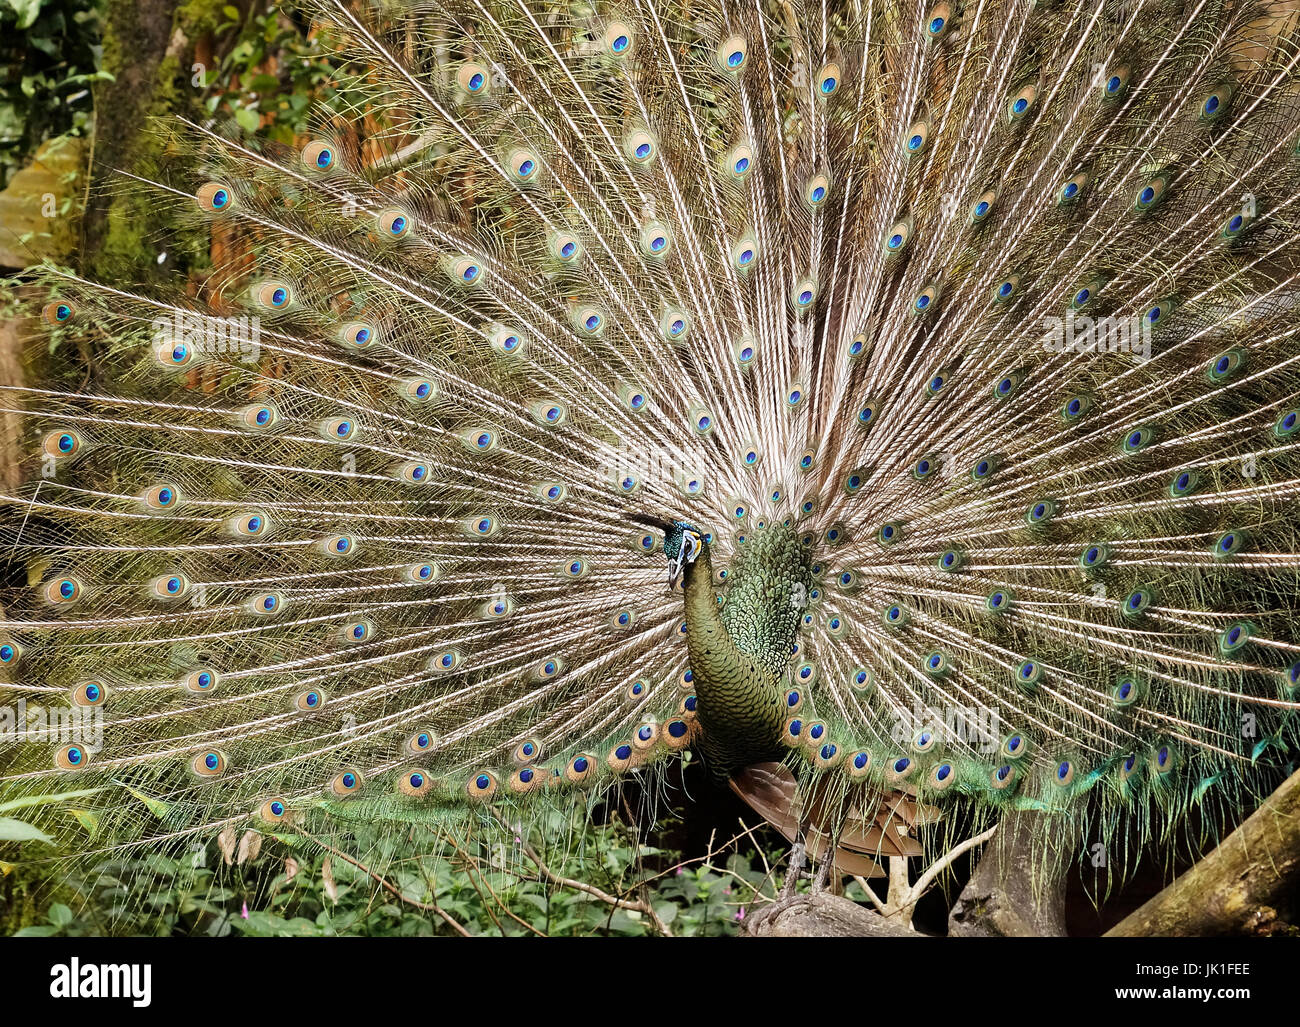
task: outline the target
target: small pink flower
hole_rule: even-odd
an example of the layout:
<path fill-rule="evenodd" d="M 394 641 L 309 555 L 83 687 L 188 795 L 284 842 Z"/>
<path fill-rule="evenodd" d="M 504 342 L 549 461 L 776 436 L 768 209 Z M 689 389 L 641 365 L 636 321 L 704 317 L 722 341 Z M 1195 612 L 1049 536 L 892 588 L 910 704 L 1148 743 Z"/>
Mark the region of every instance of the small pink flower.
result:
<path fill-rule="evenodd" d="M 246 901 L 242 903 L 241 913 L 241 917 L 246 920 L 249 919 L 249 915 L 248 908 Z"/>
<path fill-rule="evenodd" d="M 725 895 L 729 895 L 731 894 L 731 890 L 729 886 L 725 887 L 724 886 L 723 894 Z"/>
<path fill-rule="evenodd" d="M 683 868 L 679 866 L 676 869 L 676 876 L 681 876 L 684 872 Z"/>
<path fill-rule="evenodd" d="M 737 921 L 743 921 L 745 917 L 745 909 L 742 905 L 739 909 L 735 915 L 734 919 Z"/>

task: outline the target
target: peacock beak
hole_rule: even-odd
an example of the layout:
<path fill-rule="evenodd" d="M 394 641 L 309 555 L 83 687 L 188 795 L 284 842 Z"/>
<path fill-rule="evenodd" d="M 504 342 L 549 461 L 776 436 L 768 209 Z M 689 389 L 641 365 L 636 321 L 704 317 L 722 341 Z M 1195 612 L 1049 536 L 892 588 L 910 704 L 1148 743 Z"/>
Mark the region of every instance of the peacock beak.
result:
<path fill-rule="evenodd" d="M 669 579 L 669 588 L 674 590 L 681 575 L 683 567 L 683 562 L 680 556 L 676 557 L 670 557 L 668 561 Z"/>
<path fill-rule="evenodd" d="M 669 583 L 670 589 L 675 588 L 691 552 L 688 538 L 684 533 L 677 555 L 668 557 L 669 573 Z"/>

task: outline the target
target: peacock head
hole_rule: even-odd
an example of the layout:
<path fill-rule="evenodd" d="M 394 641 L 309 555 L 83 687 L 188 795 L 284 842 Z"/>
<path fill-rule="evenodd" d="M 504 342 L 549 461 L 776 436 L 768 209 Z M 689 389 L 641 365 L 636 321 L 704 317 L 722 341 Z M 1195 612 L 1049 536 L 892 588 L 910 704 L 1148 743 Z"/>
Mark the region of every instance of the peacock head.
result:
<path fill-rule="evenodd" d="M 638 523 L 664 532 L 664 552 L 668 560 L 670 588 L 675 587 L 687 567 L 695 562 L 704 550 L 708 540 L 708 535 L 688 523 L 679 520 L 665 521 L 644 515 L 634 514 L 631 518 Z"/>
<path fill-rule="evenodd" d="M 674 587 L 688 565 L 694 563 L 704 548 L 705 543 L 702 532 L 685 522 L 675 521 L 665 528 L 664 551 L 668 559 L 669 579 L 670 588 Z"/>

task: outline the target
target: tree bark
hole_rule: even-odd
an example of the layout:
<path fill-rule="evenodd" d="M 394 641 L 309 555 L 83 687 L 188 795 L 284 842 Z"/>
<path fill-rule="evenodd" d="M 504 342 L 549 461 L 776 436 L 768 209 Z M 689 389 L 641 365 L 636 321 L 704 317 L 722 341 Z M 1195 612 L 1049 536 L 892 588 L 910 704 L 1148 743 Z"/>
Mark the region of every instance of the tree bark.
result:
<path fill-rule="evenodd" d="M 761 907 L 746 925 L 745 934 L 751 937 L 822 938 L 875 937 L 898 938 L 926 937 L 909 929 L 905 920 L 889 920 L 850 900 L 823 891 L 806 895 L 800 895 L 779 904 L 781 908 L 772 915 L 764 916 Z"/>
<path fill-rule="evenodd" d="M 1277 908 L 1294 908 L 1300 888 L 1300 772 L 1295 773 L 1211 853 L 1110 930 L 1105 937 L 1261 935 L 1289 929 Z"/>
<path fill-rule="evenodd" d="M 1003 818 L 970 879 L 949 914 L 949 937 L 1049 937 L 1065 935 L 1065 862 L 1050 839 L 1051 822 L 1036 813 L 1012 812 Z"/>

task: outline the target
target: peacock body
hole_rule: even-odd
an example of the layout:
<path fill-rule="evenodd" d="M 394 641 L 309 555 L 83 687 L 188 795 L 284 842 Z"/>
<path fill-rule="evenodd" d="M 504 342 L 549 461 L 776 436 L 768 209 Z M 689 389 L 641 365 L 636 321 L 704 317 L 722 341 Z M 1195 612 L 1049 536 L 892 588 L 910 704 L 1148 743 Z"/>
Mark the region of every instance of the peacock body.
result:
<path fill-rule="evenodd" d="M 720 779 L 777 760 L 839 810 L 870 811 L 888 791 L 994 818 L 1010 808 L 1049 811 L 1072 838 L 1084 823 L 1160 837 L 1199 804 L 1231 812 L 1292 757 L 1299 700 L 1298 541 L 1300 86 L 1296 7 L 1282 2 L 765 2 L 454 0 L 415 5 L 313 4 L 322 41 L 337 50 L 347 112 L 321 111 L 318 137 L 296 153 L 251 145 L 213 125 L 173 124 L 169 165 L 125 171 L 136 187 L 230 243 L 196 297 L 43 270 L 46 329 L 89 333 L 112 371 L 79 389 L 7 386 L 5 409 L 24 411 L 34 445 L 29 485 L 7 498 L 3 543 L 26 582 L 3 590 L 4 701 L 93 712 L 103 732 L 91 742 L 21 732 L 0 761 L 4 794 L 74 850 L 170 846 L 233 826 L 306 825 L 316 837 L 360 819 L 436 825 L 585 801 L 691 751 Z"/>

